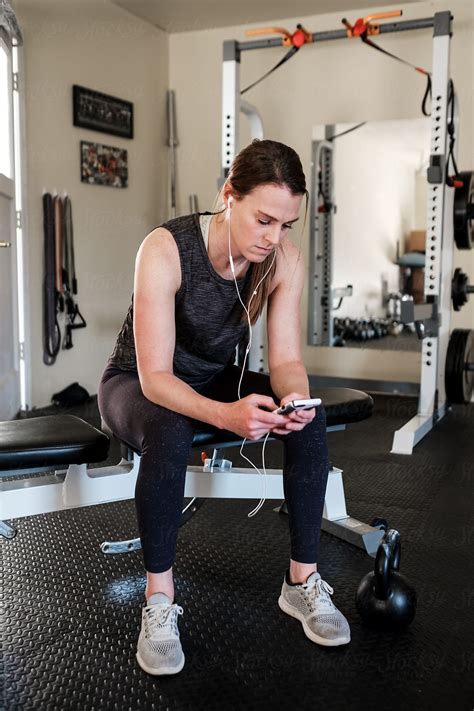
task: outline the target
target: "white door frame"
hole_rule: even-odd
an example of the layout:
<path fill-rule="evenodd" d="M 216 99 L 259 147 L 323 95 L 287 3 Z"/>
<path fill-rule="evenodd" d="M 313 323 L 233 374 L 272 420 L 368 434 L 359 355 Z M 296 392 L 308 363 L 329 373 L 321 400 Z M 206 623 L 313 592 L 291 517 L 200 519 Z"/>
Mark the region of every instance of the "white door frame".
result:
<path fill-rule="evenodd" d="M 26 152 L 21 148 L 26 144 L 24 61 L 23 48 L 15 38 L 10 38 L 4 27 L 0 26 L 0 42 L 10 57 L 10 84 L 9 91 L 11 98 L 12 122 L 11 163 L 12 175 L 10 179 L 14 181 L 14 205 L 16 229 L 13 241 L 12 267 L 16 266 L 14 281 L 16 285 L 13 300 L 16 318 L 14 319 L 15 361 L 19 368 L 20 404 L 21 409 L 28 409 L 31 405 L 31 356 L 30 297 L 26 236 L 27 232 L 26 217 L 27 213 L 25 197 L 26 193 Z"/>
<path fill-rule="evenodd" d="M 31 331 L 30 304 L 30 289 L 28 247 L 28 237 L 29 233 L 27 215 L 29 214 L 26 189 L 27 183 L 26 179 L 27 171 L 26 150 L 22 149 L 26 144 L 26 91 L 24 54 L 23 47 L 13 40 L 12 54 L 13 66 L 13 116 L 14 138 L 14 161 L 17 225 L 17 255 L 19 334 L 21 389 L 21 409 L 30 409 L 32 404 Z M 43 270 L 43 262 L 39 267 Z"/>
<path fill-rule="evenodd" d="M 19 358 L 19 340 L 18 335 L 19 325 L 17 273 L 16 214 L 14 160 L 13 97 L 12 43 L 7 33 L 1 27 L 0 36 L 0 48 L 2 56 L 6 58 L 6 74 L 2 73 L 2 95 L 7 99 L 1 108 L 3 116 L 5 134 L 2 138 L 2 152 L 5 148 L 4 157 L 7 161 L 0 166 L 0 195 L 2 202 L 2 230 L 1 257 L 2 278 L 6 278 L 2 290 L 2 327 L 5 337 L 1 345 L 2 362 L 0 392 L 0 419 L 11 419 L 16 416 L 21 406 L 21 392 Z"/>

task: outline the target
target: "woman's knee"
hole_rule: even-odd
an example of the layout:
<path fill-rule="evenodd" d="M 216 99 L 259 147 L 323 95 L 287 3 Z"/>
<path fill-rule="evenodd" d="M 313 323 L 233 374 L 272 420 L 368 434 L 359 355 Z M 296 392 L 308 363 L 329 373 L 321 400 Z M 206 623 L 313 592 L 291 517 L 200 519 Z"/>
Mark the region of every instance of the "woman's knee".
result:
<path fill-rule="evenodd" d="M 320 441 L 326 443 L 326 413 L 324 407 L 321 405 L 316 408 L 316 412 L 314 418 L 304 426 L 302 430 L 294 431 L 287 435 L 287 439 L 297 439 L 300 441 Z"/>
<path fill-rule="evenodd" d="M 144 495 L 145 500 L 153 501 L 152 491 L 161 491 L 160 498 L 165 490 L 169 493 L 165 496 L 169 499 L 171 491 L 181 492 L 184 487 L 186 472 L 193 436 L 193 429 L 187 418 L 164 408 L 158 408 L 164 411 L 148 416 L 145 422 L 141 423 L 141 458 L 136 490 L 137 503 L 141 502 Z M 181 501 L 175 504 L 179 508 Z"/>
<path fill-rule="evenodd" d="M 142 452 L 151 451 L 173 458 L 181 456 L 188 456 L 194 433 L 194 428 L 190 419 L 185 416 L 157 405 L 153 409 L 147 411 L 140 426 L 142 434 Z"/>

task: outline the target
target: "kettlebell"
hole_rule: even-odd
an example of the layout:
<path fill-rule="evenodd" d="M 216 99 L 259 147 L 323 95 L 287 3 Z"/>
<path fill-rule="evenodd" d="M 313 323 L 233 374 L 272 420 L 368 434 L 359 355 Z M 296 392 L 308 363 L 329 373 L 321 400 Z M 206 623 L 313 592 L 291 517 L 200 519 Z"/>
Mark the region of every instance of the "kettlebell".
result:
<path fill-rule="evenodd" d="M 401 544 L 399 532 L 394 529 L 389 529 L 384 535 L 377 550 L 374 570 L 363 577 L 356 592 L 356 606 L 363 620 L 371 626 L 384 629 L 394 629 L 406 627 L 412 622 L 416 609 L 416 592 L 403 575 L 399 573 Z"/>

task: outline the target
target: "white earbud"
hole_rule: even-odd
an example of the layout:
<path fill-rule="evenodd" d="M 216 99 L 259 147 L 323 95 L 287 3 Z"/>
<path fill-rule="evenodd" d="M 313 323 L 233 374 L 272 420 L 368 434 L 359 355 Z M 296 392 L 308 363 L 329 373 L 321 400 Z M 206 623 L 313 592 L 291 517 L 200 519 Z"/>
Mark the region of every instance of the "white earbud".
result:
<path fill-rule="evenodd" d="M 232 206 L 233 199 L 232 196 L 229 196 L 228 201 L 228 207 L 231 208 Z"/>

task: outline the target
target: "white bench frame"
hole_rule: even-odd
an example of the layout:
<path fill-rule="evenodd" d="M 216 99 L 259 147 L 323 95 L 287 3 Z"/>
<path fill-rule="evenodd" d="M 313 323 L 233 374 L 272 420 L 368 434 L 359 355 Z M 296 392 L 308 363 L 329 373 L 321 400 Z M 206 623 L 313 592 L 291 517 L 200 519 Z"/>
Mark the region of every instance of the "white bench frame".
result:
<path fill-rule="evenodd" d="M 11 481 L 0 481 L 0 535 L 12 539 L 17 531 L 4 521 L 79 507 L 96 505 L 134 498 L 136 481 L 140 463 L 140 455 L 131 452 L 131 459 L 122 458 L 116 466 L 92 467 L 86 464 L 71 464 L 68 468 L 37 476 L 29 475 L 50 471 L 47 467 L 0 472 L 0 476 L 19 477 Z M 263 491 L 263 476 L 251 468 L 237 468 L 223 469 L 218 465 L 222 460 L 216 459 L 217 452 L 232 443 L 224 443 L 215 448 L 211 466 L 188 466 L 186 476 L 185 497 L 204 498 L 259 499 Z M 384 532 L 350 517 L 347 512 L 341 469 L 330 467 L 323 514 L 322 529 L 358 546 L 373 557 Z M 282 469 L 267 469 L 266 499 L 284 500 Z M 135 549 L 140 545 L 135 542 L 103 543 L 102 550 L 109 553 Z M 345 429 L 344 425 L 328 427 L 328 431 Z"/>

